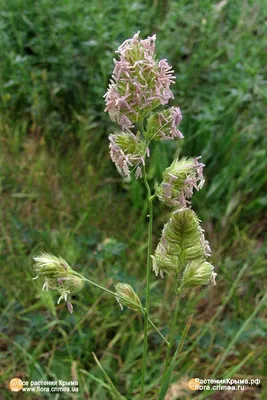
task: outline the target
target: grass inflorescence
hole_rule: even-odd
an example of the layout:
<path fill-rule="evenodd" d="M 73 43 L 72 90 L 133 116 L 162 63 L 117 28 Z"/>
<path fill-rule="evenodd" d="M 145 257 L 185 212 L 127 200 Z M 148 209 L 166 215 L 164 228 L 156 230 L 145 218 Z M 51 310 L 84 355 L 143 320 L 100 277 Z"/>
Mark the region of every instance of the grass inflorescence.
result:
<path fill-rule="evenodd" d="M 104 102 L 103 98 L 112 69 L 113 50 L 126 38 L 141 30 L 143 36 L 158 33 L 158 54 L 166 57 L 175 70 L 177 77 L 173 90 L 183 114 L 180 131 L 186 134 L 185 146 L 170 141 L 159 148 L 159 143 L 154 144 L 148 171 L 148 179 L 155 175 L 160 183 L 162 170 L 180 153 L 188 157 L 201 154 L 205 167 L 206 185 L 193 197 L 193 205 L 202 221 L 213 251 L 213 265 L 219 266 L 217 288 L 198 289 L 181 299 L 180 334 L 187 323 L 189 314 L 194 314 L 190 330 L 174 372 L 172 391 L 189 397 L 183 382 L 193 377 L 210 377 L 217 366 L 216 377 L 259 377 L 263 384 L 246 392 L 247 398 L 266 397 L 263 380 L 266 373 L 263 354 L 266 325 L 259 304 L 263 296 L 266 265 L 264 243 L 266 196 L 266 138 L 263 133 L 267 118 L 264 114 L 266 62 L 263 49 L 265 2 L 227 2 L 223 4 L 206 1 L 202 3 L 182 1 L 154 2 L 114 2 L 50 1 L 28 2 L 16 1 L 2 3 L 1 18 L 1 70 L 0 167 L 1 291 L 0 340 L 3 395 L 8 399 L 13 397 L 8 388 L 8 381 L 13 377 L 36 380 L 79 379 L 81 396 L 98 400 L 110 398 L 108 386 L 94 360 L 93 352 L 119 392 L 131 399 L 137 398 L 143 347 L 142 316 L 125 310 L 121 313 L 116 301 L 91 286 L 73 298 L 75 313 L 68 316 L 63 304 L 56 305 L 53 293 L 41 291 L 41 283 L 33 280 L 31 256 L 45 250 L 63 256 L 78 271 L 113 290 L 117 282 L 129 282 L 139 293 L 144 293 L 146 250 L 144 246 L 147 209 L 144 203 L 146 193 L 138 181 L 122 185 L 108 154 L 107 138 L 111 130 L 108 117 L 103 114 Z M 151 317 L 161 332 L 168 334 L 168 323 L 176 304 L 169 304 L 171 280 L 165 284 L 153 278 L 151 296 Z M 157 333 L 149 328 L 148 373 L 146 377 L 147 398 L 156 399 L 155 383 L 160 385 L 159 375 L 166 351 Z M 154 215 L 155 227 L 154 247 L 169 213 L 163 206 L 155 203 Z"/>

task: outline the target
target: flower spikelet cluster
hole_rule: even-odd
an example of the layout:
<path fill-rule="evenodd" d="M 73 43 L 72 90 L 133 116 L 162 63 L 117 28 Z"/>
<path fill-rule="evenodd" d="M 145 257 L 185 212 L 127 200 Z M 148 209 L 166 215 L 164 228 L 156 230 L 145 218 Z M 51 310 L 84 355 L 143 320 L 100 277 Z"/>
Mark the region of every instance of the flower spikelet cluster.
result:
<path fill-rule="evenodd" d="M 176 138 L 180 138 L 180 139 L 184 138 L 183 134 L 179 131 L 178 126 L 182 120 L 182 116 L 181 111 L 179 107 L 171 107 L 166 109 L 159 112 L 153 114 L 148 118 L 147 129 L 147 134 L 149 138 L 156 140 L 172 140 Z"/>
<path fill-rule="evenodd" d="M 118 49 L 119 60 L 114 59 L 115 66 L 110 84 L 107 92 L 104 97 L 106 102 L 106 109 L 112 120 L 116 122 L 126 131 L 132 128 L 137 123 L 144 119 L 152 110 L 160 105 L 167 104 L 169 100 L 173 98 L 173 94 L 169 87 L 175 80 L 172 69 L 166 60 L 156 60 L 155 55 L 155 46 L 156 34 L 143 40 L 139 38 L 139 31 L 133 38 L 125 41 Z"/>
<path fill-rule="evenodd" d="M 204 164 L 199 162 L 200 157 L 195 158 L 189 158 L 175 159 L 169 167 L 163 172 L 163 181 L 156 189 L 156 193 L 159 199 L 168 206 L 177 209 L 186 208 L 190 203 L 189 199 L 192 197 L 194 189 L 198 191 L 202 188 L 204 183 L 203 170 Z"/>
<path fill-rule="evenodd" d="M 119 283 L 115 286 L 116 292 L 116 294 L 120 296 L 116 298 L 122 310 L 124 305 L 126 306 L 130 309 L 134 311 L 138 312 L 142 306 L 141 302 L 138 296 L 131 286 L 129 284 L 123 283 Z"/>
<path fill-rule="evenodd" d="M 190 287 L 194 287 L 209 284 L 207 283 L 211 282 L 216 285 L 215 279 L 216 275 L 213 271 L 214 271 L 214 268 L 211 263 L 207 262 L 205 259 L 201 260 L 197 259 L 198 260 L 194 260 L 187 265 L 184 272 L 182 282 L 182 286 L 190 288 Z"/>
<path fill-rule="evenodd" d="M 165 106 L 174 97 L 170 87 L 175 81 L 172 68 L 165 59 L 157 60 L 155 54 L 155 46 L 156 34 L 145 39 L 141 39 L 138 32 L 132 38 L 125 41 L 117 50 L 118 59 L 113 60 L 115 65 L 108 89 L 104 96 L 106 105 L 105 111 L 109 113 L 111 120 L 117 123 L 122 128 L 123 134 L 113 134 L 109 136 L 111 157 L 119 172 L 129 180 L 132 168 L 136 171 L 135 178 L 142 177 L 141 169 L 145 164 L 145 159 L 150 156 L 148 146 L 151 140 L 183 138 L 182 134 L 177 128 L 182 118 L 180 109 L 176 107 L 167 108 L 152 114 L 156 108 Z M 120 139 L 118 135 L 123 136 L 123 146 Z M 127 134 L 130 140 L 125 140 Z M 135 143 L 133 137 L 136 137 Z"/>
<path fill-rule="evenodd" d="M 131 168 L 135 168 L 136 170 L 135 174 L 137 179 L 142 176 L 142 171 L 141 166 L 145 164 L 145 155 L 149 156 L 149 150 L 144 141 L 137 135 L 130 133 L 121 132 L 117 134 L 113 134 L 109 136 L 110 144 L 110 153 L 112 161 L 114 162 L 120 174 L 125 177 L 129 180 L 130 178 Z"/>
<path fill-rule="evenodd" d="M 58 301 L 58 305 L 62 299 L 66 302 L 69 312 L 72 313 L 73 311 L 73 306 L 67 297 L 77 293 L 83 288 L 84 284 L 83 280 L 78 276 L 76 274 L 64 259 L 59 256 L 57 257 L 51 254 L 44 252 L 37 256 L 34 256 L 33 259 L 35 263 L 34 268 L 38 276 L 32 279 L 37 279 L 39 276 L 44 278 L 44 282 L 42 290 L 48 291 L 49 290 L 53 290 L 57 291 L 60 295 Z"/>
<path fill-rule="evenodd" d="M 211 281 L 214 281 L 215 276 L 213 272 L 214 267 L 205 260 L 211 255 L 211 251 L 208 242 L 205 238 L 203 229 L 201 228 L 200 221 L 194 211 L 189 208 L 173 212 L 170 219 L 164 227 L 160 241 L 153 257 L 153 269 L 156 275 L 163 277 L 163 273 L 172 274 L 177 279 L 182 279 L 182 284 L 188 288 L 188 285 L 197 286 L 199 281 L 202 284 L 207 284 Z M 196 279 L 193 281 L 193 272 L 195 272 Z"/>

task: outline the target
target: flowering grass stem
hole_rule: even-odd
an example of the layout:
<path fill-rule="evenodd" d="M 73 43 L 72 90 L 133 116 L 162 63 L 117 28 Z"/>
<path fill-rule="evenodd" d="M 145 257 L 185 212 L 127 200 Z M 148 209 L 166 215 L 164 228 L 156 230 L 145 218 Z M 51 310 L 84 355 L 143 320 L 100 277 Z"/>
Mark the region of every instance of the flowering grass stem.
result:
<path fill-rule="evenodd" d="M 144 316 L 144 333 L 143 356 L 142 365 L 141 388 L 141 400 L 145 399 L 144 398 L 144 394 L 145 378 L 147 365 L 147 361 L 148 339 L 147 341 L 148 333 L 149 312 L 150 300 L 150 288 L 152 260 L 151 258 L 152 248 L 152 238 L 153 216 L 153 199 L 151 195 L 151 190 L 147 180 L 146 170 L 143 167 L 143 177 L 147 192 L 147 197 L 149 213 L 148 239 L 147 246 L 147 261 L 146 284 L 146 300 Z"/>
<path fill-rule="evenodd" d="M 100 289 L 109 294 L 113 296 L 122 300 L 124 300 L 126 299 L 124 297 L 100 285 L 93 281 L 88 279 L 77 273 L 75 274 L 80 277 L 85 281 Z M 133 302 L 128 299 L 127 298 L 126 301 L 130 304 L 135 305 L 133 306 L 137 307 L 136 303 Z M 139 307 L 141 311 L 144 311 L 144 309 L 143 307 Z"/>
<path fill-rule="evenodd" d="M 76 273 L 74 274 L 80 277 L 85 281 L 100 289 L 109 294 L 113 296 L 122 300 L 125 300 L 125 298 L 114 292 L 100 285 L 95 282 L 84 277 L 78 273 Z M 155 330 L 159 335 L 165 342 L 168 346 L 169 344 L 169 342 L 168 341 L 160 331 L 149 317 L 148 316 L 148 321 Z M 143 307 L 139 307 L 143 315 L 146 315 L 145 310 Z M 128 299 L 127 298 L 127 302 L 137 307 L 136 303 L 132 302 Z"/>

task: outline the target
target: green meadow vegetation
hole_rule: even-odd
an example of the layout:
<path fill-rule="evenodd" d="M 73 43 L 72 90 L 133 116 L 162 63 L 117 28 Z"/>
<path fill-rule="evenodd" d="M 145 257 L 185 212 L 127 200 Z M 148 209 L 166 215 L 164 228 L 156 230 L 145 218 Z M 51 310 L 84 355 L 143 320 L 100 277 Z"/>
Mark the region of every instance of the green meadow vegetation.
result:
<path fill-rule="evenodd" d="M 267 373 L 266 334 L 267 324 L 264 314 L 266 283 L 266 229 L 267 225 L 266 118 L 267 93 L 266 19 L 267 6 L 265 0 L 227 1 L 150 0 L 144 1 L 21 0 L 1 0 L 0 15 L 0 99 L 0 284 L 0 329 L 1 399 L 14 399 L 8 387 L 10 379 L 17 377 L 23 380 L 79 380 L 79 395 L 59 395 L 60 399 L 81 399 L 104 400 L 113 399 L 109 383 L 93 357 L 93 351 L 116 387 L 129 400 L 138 400 L 143 346 L 143 318 L 127 309 L 121 310 L 114 298 L 92 286 L 87 286 L 73 298 L 74 313 L 70 316 L 64 304 L 56 305 L 57 297 L 51 292 L 41 292 L 42 282 L 33 280 L 34 275 L 32 257 L 42 251 L 60 255 L 74 268 L 85 276 L 113 290 L 116 283 L 126 282 L 132 285 L 144 304 L 146 268 L 147 209 L 143 184 L 139 181 L 123 182 L 109 157 L 108 135 L 116 129 L 104 111 L 104 96 L 113 68 L 114 52 L 124 40 L 140 30 L 142 37 L 157 33 L 157 57 L 168 59 L 177 76 L 173 91 L 184 118 L 180 126 L 186 140 L 153 144 L 147 175 L 151 186 L 161 181 L 161 174 L 175 156 L 202 156 L 206 182 L 202 190 L 193 196 L 193 206 L 202 221 L 213 252 L 211 260 L 217 271 L 217 285 L 188 291 L 182 302 L 178 328 L 181 335 L 189 315 L 193 314 L 191 327 L 174 370 L 172 381 L 166 400 L 198 398 L 227 399 L 267 399 L 266 377 Z M 165 277 L 165 282 L 153 276 L 151 295 L 151 318 L 165 336 L 169 335 L 169 323 L 175 305 L 172 301 L 172 280 Z M 166 348 L 157 333 L 152 328 L 149 332 L 148 370 L 146 377 L 146 400 L 156 400 Z M 211 378 L 261 379 L 260 385 L 246 386 L 245 392 L 200 392 L 189 392 L 187 381 L 194 377 Z M 169 215 L 166 207 L 155 201 L 153 240 L 153 250 L 158 243 L 162 228 Z M 54 395 L 38 393 L 30 398 L 59 398 Z M 23 400 L 25 395 L 21 393 L 15 397 Z"/>

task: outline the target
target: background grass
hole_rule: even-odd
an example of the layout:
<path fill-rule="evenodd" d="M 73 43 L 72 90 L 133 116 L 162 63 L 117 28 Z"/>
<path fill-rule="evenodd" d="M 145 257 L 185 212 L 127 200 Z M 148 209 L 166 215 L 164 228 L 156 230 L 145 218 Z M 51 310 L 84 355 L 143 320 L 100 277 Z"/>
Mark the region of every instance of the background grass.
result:
<path fill-rule="evenodd" d="M 0 201 L 1 294 L 0 301 L 2 395 L 4 399 L 14 398 L 8 390 L 8 381 L 15 376 L 27 380 L 55 379 L 80 380 L 80 398 L 100 400 L 109 399 L 110 395 L 103 382 L 103 376 L 92 356 L 93 350 L 119 390 L 130 399 L 138 399 L 142 350 L 142 318 L 126 310 L 121 313 L 114 299 L 88 286 L 73 300 L 75 311 L 73 315 L 68 314 L 64 305 L 56 306 L 56 297 L 51 293 L 41 292 L 41 281 L 33 281 L 32 256 L 42 250 L 61 255 L 81 273 L 111 288 L 118 281 L 130 282 L 144 301 L 146 218 L 145 195 L 141 181 L 123 184 L 109 158 L 107 136 L 114 129 L 104 110 L 103 98 L 113 66 L 114 51 L 122 41 L 141 29 L 141 36 L 157 34 L 157 53 L 160 58 L 168 58 L 178 77 L 173 91 L 184 116 L 181 129 L 185 136 L 184 145 L 174 142 L 153 146 L 148 175 L 152 185 L 160 179 L 161 173 L 175 154 L 202 156 L 205 163 L 206 185 L 194 198 L 193 205 L 202 220 L 213 251 L 213 260 L 218 272 L 217 287 L 191 291 L 183 297 L 180 319 L 180 333 L 189 313 L 195 314 L 182 357 L 175 370 L 169 400 L 193 397 L 186 389 L 188 379 L 194 377 L 214 377 L 213 372 L 221 357 L 227 356 L 215 377 L 260 378 L 263 382 L 257 387 L 246 387 L 245 393 L 235 394 L 235 398 L 264 399 L 267 395 L 264 380 L 266 373 L 265 343 L 266 323 L 261 309 L 248 321 L 263 295 L 266 263 L 266 249 L 263 238 L 267 223 L 266 210 L 266 75 L 266 4 L 263 0 L 214 2 L 210 0 L 196 1 L 98 1 L 1 0 L 0 83 L 1 108 L 0 129 Z M 166 335 L 174 305 L 172 283 L 168 279 L 163 282 L 155 278 L 152 287 L 152 318 Z M 149 351 L 146 399 L 155 399 L 165 348 L 156 333 L 151 331 L 149 338 Z M 158 241 L 161 229 L 168 216 L 167 210 L 157 203 L 155 213 L 154 244 Z M 204 395 L 217 399 L 233 399 L 231 391 Z M 191 344 L 199 337 L 197 347 Z M 51 398 L 38 394 L 35 398 Z M 236 339 L 225 353 L 234 336 Z"/>

